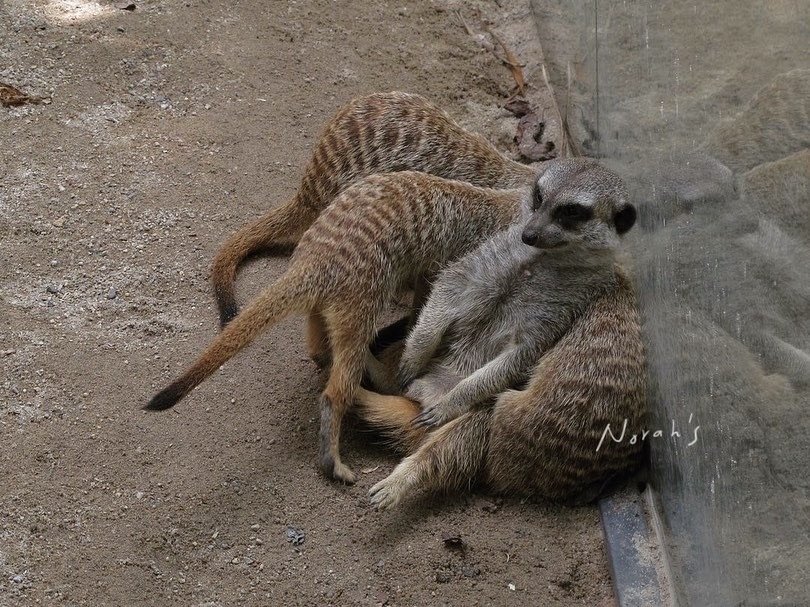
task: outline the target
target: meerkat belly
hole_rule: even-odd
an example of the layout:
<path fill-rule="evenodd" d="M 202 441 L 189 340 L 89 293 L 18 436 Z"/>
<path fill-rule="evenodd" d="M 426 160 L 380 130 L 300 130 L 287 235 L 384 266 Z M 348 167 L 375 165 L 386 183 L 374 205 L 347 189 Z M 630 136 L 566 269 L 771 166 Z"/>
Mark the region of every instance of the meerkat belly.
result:
<path fill-rule="evenodd" d="M 479 266 L 468 282 L 464 290 L 465 311 L 456 319 L 447 340 L 447 364 L 466 376 L 489 362 L 508 349 L 525 341 L 526 333 L 541 330 L 537 325 L 543 321 L 545 314 L 537 314 L 536 311 L 545 310 L 549 316 L 555 314 L 554 303 L 559 299 L 555 293 L 555 276 L 539 267 L 533 258 L 533 250 L 525 251 L 519 248 L 507 256 L 509 263 L 503 264 L 504 252 L 500 252 L 502 265 L 496 271 L 485 263 Z"/>
<path fill-rule="evenodd" d="M 525 255 L 518 255 L 507 271 L 475 281 L 468 289 L 468 299 L 476 304 L 454 324 L 448 343 L 446 364 L 463 376 L 469 375 L 511 348 L 522 347 L 536 352 L 538 356 L 557 341 L 593 294 L 593 286 L 602 281 L 585 273 L 572 273 L 563 268 L 544 264 L 541 258 L 527 259 Z"/>

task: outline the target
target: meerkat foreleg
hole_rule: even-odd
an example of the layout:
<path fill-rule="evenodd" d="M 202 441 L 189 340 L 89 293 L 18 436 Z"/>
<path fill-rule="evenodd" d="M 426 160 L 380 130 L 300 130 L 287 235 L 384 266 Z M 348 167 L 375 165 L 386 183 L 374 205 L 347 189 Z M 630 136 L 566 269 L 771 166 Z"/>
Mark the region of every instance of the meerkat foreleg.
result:
<path fill-rule="evenodd" d="M 392 376 L 392 372 L 369 350 L 366 354 L 365 372 L 366 378 L 375 391 L 385 394 L 395 394 L 399 392 L 399 388 L 396 382 Z"/>
<path fill-rule="evenodd" d="M 441 344 L 443 336 L 451 326 L 455 317 L 455 297 L 451 290 L 442 288 L 442 283 L 439 283 L 427 303 L 423 308 L 413 329 L 406 340 L 406 346 L 400 361 L 398 376 L 400 387 L 404 388 L 423 371 Z"/>
<path fill-rule="evenodd" d="M 476 480 L 481 470 L 488 447 L 491 409 L 469 412 L 434 431 L 417 451 L 400 462 L 389 476 L 373 486 L 369 493 L 370 501 L 380 511 L 394 506 L 410 493 L 420 489 L 433 490 L 454 490 L 470 487 Z"/>
<path fill-rule="evenodd" d="M 423 412 L 413 420 L 416 425 L 439 426 L 459 416 L 478 404 L 486 402 L 515 384 L 528 375 L 531 365 L 538 358 L 535 348 L 525 345 L 517 345 L 503 352 L 494 359 L 461 381 L 436 403 L 423 403 Z"/>
<path fill-rule="evenodd" d="M 429 299 L 432 283 L 431 277 L 425 276 L 421 276 L 416 279 L 413 290 L 412 303 L 412 308 L 413 320 L 415 321 L 420 311 L 425 305 Z"/>

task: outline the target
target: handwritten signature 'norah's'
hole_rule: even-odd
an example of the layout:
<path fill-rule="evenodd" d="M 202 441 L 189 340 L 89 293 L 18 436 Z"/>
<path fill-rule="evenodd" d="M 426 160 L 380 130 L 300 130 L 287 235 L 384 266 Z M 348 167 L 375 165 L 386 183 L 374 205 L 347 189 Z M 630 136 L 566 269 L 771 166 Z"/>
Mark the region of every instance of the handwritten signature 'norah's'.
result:
<path fill-rule="evenodd" d="M 624 418 L 621 432 L 617 437 L 614 433 L 610 423 L 606 425 L 596 449 L 597 453 L 600 450 L 606 438 L 609 436 L 611 440 L 617 443 L 623 442 L 627 436 L 628 426 L 628 419 Z M 634 433 L 627 439 L 629 444 L 633 445 L 640 441 L 645 441 L 648 437 L 653 438 L 664 438 L 664 431 L 660 429 L 654 430 L 642 429 L 641 433 Z M 676 430 L 676 422 L 672 419 L 672 429 L 668 436 L 674 439 L 681 439 L 681 433 Z M 693 439 L 685 446 L 693 446 L 698 441 L 698 432 L 700 425 L 694 427 L 693 432 Z M 688 424 L 692 424 L 693 415 L 690 413 Z"/>

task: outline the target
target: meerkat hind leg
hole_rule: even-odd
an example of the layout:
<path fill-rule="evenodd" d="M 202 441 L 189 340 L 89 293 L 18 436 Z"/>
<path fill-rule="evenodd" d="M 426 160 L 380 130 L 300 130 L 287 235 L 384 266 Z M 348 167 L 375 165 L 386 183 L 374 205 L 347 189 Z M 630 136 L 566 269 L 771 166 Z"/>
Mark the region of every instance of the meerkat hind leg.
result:
<path fill-rule="evenodd" d="M 333 361 L 326 387 L 321 396 L 320 465 L 324 473 L 333 478 L 349 484 L 356 482 L 357 477 L 351 469 L 342 463 L 340 456 L 340 436 L 342 421 L 353 402 L 355 393 L 362 380 L 368 344 L 373 334 L 373 326 L 367 324 L 373 313 L 367 310 L 356 310 L 357 314 L 348 319 L 340 320 L 327 316 L 327 320 L 333 353 Z"/>
<path fill-rule="evenodd" d="M 326 322 L 320 311 L 314 310 L 308 315 L 306 327 L 306 342 L 309 355 L 319 368 L 325 368 L 329 363 L 331 358 L 331 354 L 327 329 Z"/>
<path fill-rule="evenodd" d="M 418 490 L 441 491 L 453 490 L 473 484 L 481 471 L 488 446 L 489 427 L 491 416 L 491 410 L 483 409 L 469 412 L 455 419 L 431 433 L 417 451 L 400 462 L 389 476 L 372 487 L 369 493 L 371 503 L 380 511 L 396 506 L 405 496 Z"/>

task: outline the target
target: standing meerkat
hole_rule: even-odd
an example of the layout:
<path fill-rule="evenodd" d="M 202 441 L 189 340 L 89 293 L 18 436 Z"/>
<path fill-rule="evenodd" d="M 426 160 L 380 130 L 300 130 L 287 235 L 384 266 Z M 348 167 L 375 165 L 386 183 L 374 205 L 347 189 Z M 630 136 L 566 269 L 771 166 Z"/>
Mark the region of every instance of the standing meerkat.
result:
<path fill-rule="evenodd" d="M 170 408 L 255 338 L 263 330 L 291 312 L 308 313 L 307 342 L 312 358 L 320 358 L 331 347 L 333 363 L 327 385 L 321 396 L 320 466 L 327 475 L 346 482 L 354 482 L 355 475 L 340 459 L 339 440 L 342 418 L 352 403 L 366 366 L 376 363 L 367 348 L 384 307 L 397 292 L 412 285 L 416 278 L 436 271 L 479 245 L 483 240 L 524 217 L 531 217 L 532 187 L 495 191 L 418 172 L 403 172 L 369 177 L 343 192 L 302 237 L 286 273 L 243 310 L 209 346 L 187 372 L 154 397 L 146 408 L 156 410 Z M 568 160 L 551 162 L 541 178 L 548 191 L 569 199 L 577 195 L 575 188 L 583 174 L 585 183 L 616 180 L 616 176 L 594 162 Z"/>
<path fill-rule="evenodd" d="M 355 99 L 339 110 L 326 127 L 316 146 L 296 194 L 292 199 L 242 228 L 228 239 L 215 256 L 211 275 L 222 327 L 238 314 L 234 285 L 239 264 L 251 254 L 275 247 L 296 245 L 304 233 L 327 206 L 348 186 L 371 174 L 415 170 L 488 188 L 507 189 L 530 185 L 537 174 L 536 170 L 507 158 L 482 137 L 463 129 L 443 111 L 420 96 L 400 92 L 367 95 Z"/>
<path fill-rule="evenodd" d="M 639 316 L 631 283 L 621 270 L 617 270 L 615 285 L 590 304 L 565 335 L 539 360 L 525 389 L 507 391 L 497 398 L 493 407 L 479 407 L 466 412 L 432 432 L 411 422 L 422 411 L 417 402 L 402 397 L 384 396 L 361 390 L 358 400 L 362 417 L 411 452 L 388 477 L 371 488 L 370 499 L 380 510 L 392 507 L 416 491 L 458 491 L 480 483 L 492 492 L 578 503 L 593 501 L 612 479 L 640 464 L 643 441 L 639 438 L 646 421 L 646 365 Z M 606 438 L 608 423 L 615 434 Z"/>
<path fill-rule="evenodd" d="M 414 171 L 371 176 L 349 187 L 322 213 L 300 240 L 286 272 L 233 319 L 186 372 L 153 398 L 146 409 L 159 410 L 170 408 L 249 343 L 263 330 L 293 312 L 308 313 L 307 342 L 310 355 L 316 360 L 326 358 L 331 347 L 332 365 L 327 385 L 321 396 L 320 466 L 328 476 L 349 483 L 356 481 L 355 474 L 341 462 L 339 451 L 340 424 L 368 365 L 376 363 L 368 347 L 384 308 L 398 292 L 411 286 L 417 278 L 431 273 L 475 247 L 487 237 L 516 221 L 528 206 L 531 189 L 491 190 Z"/>

